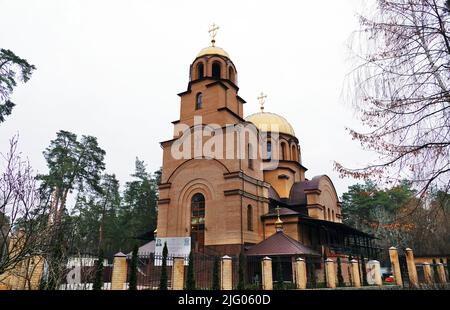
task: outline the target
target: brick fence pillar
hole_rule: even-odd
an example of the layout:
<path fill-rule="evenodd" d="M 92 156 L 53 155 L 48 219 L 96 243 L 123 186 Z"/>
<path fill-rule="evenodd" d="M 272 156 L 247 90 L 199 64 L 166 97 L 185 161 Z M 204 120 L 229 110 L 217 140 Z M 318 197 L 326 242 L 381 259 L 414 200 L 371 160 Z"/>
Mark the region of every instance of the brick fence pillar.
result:
<path fill-rule="evenodd" d="M 221 290 L 232 290 L 232 258 L 226 255 L 221 258 L 221 284 L 220 286 Z"/>
<path fill-rule="evenodd" d="M 410 285 L 411 286 L 415 288 L 419 287 L 418 278 L 414 257 L 413 250 L 407 247 L 406 252 L 406 256 L 408 272 Z"/>
<path fill-rule="evenodd" d="M 376 260 L 372 260 L 368 262 L 370 263 L 369 264 L 373 266 L 373 274 L 374 284 L 378 286 L 382 286 L 383 284 L 382 280 L 381 271 L 380 262 Z"/>
<path fill-rule="evenodd" d="M 359 269 L 358 261 L 354 259 L 352 259 L 350 263 L 351 263 L 351 274 L 353 285 L 353 287 L 357 287 L 357 288 L 361 287 L 361 283 Z"/>
<path fill-rule="evenodd" d="M 295 264 L 295 269 L 294 267 L 295 273 L 295 278 L 296 288 L 299 289 L 306 289 L 307 283 L 307 279 L 306 264 L 304 259 L 302 258 L 297 258 L 297 259 L 294 264 Z"/>
<path fill-rule="evenodd" d="M 431 268 L 430 263 L 426 262 L 425 262 L 421 265 L 423 266 L 424 278 L 426 284 L 429 285 L 433 285 L 433 280 Z"/>
<path fill-rule="evenodd" d="M 332 259 L 328 258 L 325 262 L 326 274 L 327 287 L 330 288 L 335 288 L 336 286 L 336 274 L 335 269 L 334 262 Z"/>
<path fill-rule="evenodd" d="M 397 285 L 402 286 L 403 286 L 403 284 L 400 266 L 397 248 L 393 247 L 389 248 L 389 253 L 392 271 L 393 274 Z"/>
<path fill-rule="evenodd" d="M 444 266 L 442 263 L 438 263 L 437 266 L 438 274 L 439 278 L 439 282 L 441 283 L 445 283 L 447 282 L 446 278 L 446 274 Z"/>
<path fill-rule="evenodd" d="M 174 257 L 173 259 L 172 274 L 172 290 L 183 290 L 184 288 L 184 258 L 182 257 Z"/>
<path fill-rule="evenodd" d="M 123 290 L 125 289 L 125 285 L 127 278 L 127 274 L 128 268 L 127 264 L 126 255 L 120 252 L 114 255 L 113 267 L 111 285 L 111 289 L 114 290 Z"/>
<path fill-rule="evenodd" d="M 263 290 L 273 290 L 272 268 L 272 259 L 268 257 L 264 257 L 262 261 L 262 286 Z"/>

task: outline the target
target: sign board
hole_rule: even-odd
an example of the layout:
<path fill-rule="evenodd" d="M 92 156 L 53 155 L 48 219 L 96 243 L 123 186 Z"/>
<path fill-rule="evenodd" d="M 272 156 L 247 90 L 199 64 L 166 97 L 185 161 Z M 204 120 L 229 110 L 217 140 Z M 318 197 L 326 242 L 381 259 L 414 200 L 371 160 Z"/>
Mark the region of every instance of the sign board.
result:
<path fill-rule="evenodd" d="M 168 255 L 170 258 L 179 256 L 180 257 L 188 257 L 190 253 L 191 249 L 191 237 L 172 237 L 170 238 L 156 238 L 155 247 L 155 266 L 162 266 L 162 256 L 164 245 L 166 242 L 168 251 Z M 167 259 L 167 265 L 170 266 L 174 263 L 172 259 Z M 185 265 L 189 265 L 187 259 L 185 261 Z"/>

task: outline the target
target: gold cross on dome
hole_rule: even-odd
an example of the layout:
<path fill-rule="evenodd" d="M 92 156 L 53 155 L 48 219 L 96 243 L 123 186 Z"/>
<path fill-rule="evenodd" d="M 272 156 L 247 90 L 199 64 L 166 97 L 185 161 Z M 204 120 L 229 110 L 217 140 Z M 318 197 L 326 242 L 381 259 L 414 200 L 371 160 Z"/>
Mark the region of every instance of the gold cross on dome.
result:
<path fill-rule="evenodd" d="M 213 48 L 215 45 L 215 38 L 217 35 L 217 31 L 219 30 L 219 26 L 214 23 L 213 23 L 210 28 L 209 31 L 208 31 L 211 37 L 211 41 Z"/>
<path fill-rule="evenodd" d="M 260 108 L 262 112 L 264 111 L 264 107 L 265 101 L 267 97 L 267 95 L 262 92 L 261 93 L 257 99 L 258 99 L 259 103 L 261 106 L 261 108 Z"/>

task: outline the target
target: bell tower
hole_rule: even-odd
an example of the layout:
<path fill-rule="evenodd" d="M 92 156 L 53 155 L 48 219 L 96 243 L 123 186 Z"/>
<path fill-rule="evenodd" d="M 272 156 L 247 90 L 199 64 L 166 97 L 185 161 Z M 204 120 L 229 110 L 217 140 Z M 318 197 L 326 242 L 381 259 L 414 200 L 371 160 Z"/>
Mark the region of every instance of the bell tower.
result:
<path fill-rule="evenodd" d="M 214 23 L 209 32 L 211 36 L 211 45 L 201 50 L 197 55 L 190 67 L 189 72 L 189 83 L 186 91 L 179 94 L 181 99 L 180 110 L 180 117 L 179 122 L 191 126 L 193 125 L 194 116 L 201 116 L 203 123 L 213 123 L 223 127 L 227 124 L 235 124 L 243 121 L 243 106 L 245 102 L 238 94 L 237 70 L 228 53 L 223 49 L 215 45 L 218 27 Z"/>

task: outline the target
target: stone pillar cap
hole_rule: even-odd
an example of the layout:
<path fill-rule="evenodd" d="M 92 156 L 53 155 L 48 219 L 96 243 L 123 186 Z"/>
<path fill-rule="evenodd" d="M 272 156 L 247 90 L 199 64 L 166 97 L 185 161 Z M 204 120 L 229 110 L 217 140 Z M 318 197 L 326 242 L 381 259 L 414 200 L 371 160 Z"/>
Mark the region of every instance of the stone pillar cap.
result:
<path fill-rule="evenodd" d="M 438 265 L 443 265 L 443 264 L 439 262 L 439 263 L 436 264 Z"/>
<path fill-rule="evenodd" d="M 379 264 L 381 263 L 377 260 L 371 260 L 367 262 L 370 263 L 375 263 Z"/>
<path fill-rule="evenodd" d="M 295 260 L 297 261 L 304 261 L 304 259 L 300 257 Z"/>
<path fill-rule="evenodd" d="M 262 259 L 264 260 L 271 260 L 269 261 L 273 260 L 269 257 L 267 256 Z"/>
<path fill-rule="evenodd" d="M 330 258 L 329 258 L 324 262 L 335 262 Z"/>
<path fill-rule="evenodd" d="M 412 251 L 412 249 L 410 248 L 406 248 L 405 251 Z"/>
<path fill-rule="evenodd" d="M 349 262 L 353 263 L 357 263 L 359 262 L 355 259 L 353 259 Z"/>
<path fill-rule="evenodd" d="M 430 265 L 430 263 L 429 262 L 426 262 L 422 263 L 422 265 Z"/>
<path fill-rule="evenodd" d="M 393 246 L 388 249 L 390 250 L 397 250 L 397 248 Z"/>
<path fill-rule="evenodd" d="M 114 257 L 125 257 L 128 255 L 123 254 L 125 253 L 119 252 L 115 254 Z"/>
<path fill-rule="evenodd" d="M 226 259 L 227 260 L 232 259 L 230 256 L 226 255 L 225 254 L 222 258 L 222 259 Z"/>

